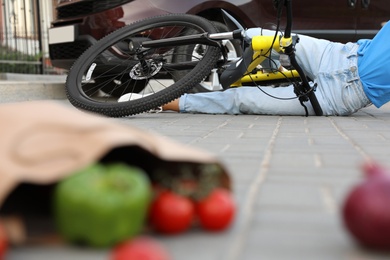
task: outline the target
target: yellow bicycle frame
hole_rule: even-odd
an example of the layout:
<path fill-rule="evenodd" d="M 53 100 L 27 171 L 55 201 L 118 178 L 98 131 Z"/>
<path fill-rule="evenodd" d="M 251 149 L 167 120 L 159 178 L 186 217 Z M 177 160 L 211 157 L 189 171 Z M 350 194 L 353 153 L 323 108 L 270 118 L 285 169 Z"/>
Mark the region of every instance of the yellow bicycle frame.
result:
<path fill-rule="evenodd" d="M 281 79 L 292 78 L 299 78 L 299 73 L 295 70 L 268 72 L 259 69 L 255 74 L 249 73 L 255 70 L 255 68 L 270 56 L 271 52 L 271 48 L 278 52 L 284 52 L 284 49 L 292 44 L 292 37 L 288 38 L 271 36 L 264 36 L 261 35 L 252 37 L 252 44 L 251 46 L 254 52 L 251 63 L 247 69 L 248 73 L 240 79 L 231 86 L 241 86 L 245 83 L 250 83 L 254 81 L 256 82 L 277 80 Z"/>

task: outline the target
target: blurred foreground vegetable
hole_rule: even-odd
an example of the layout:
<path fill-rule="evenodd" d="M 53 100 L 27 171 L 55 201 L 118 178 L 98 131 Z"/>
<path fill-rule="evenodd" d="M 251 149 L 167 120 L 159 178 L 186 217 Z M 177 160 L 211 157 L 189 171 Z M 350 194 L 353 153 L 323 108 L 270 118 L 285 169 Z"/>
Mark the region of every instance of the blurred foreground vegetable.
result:
<path fill-rule="evenodd" d="M 192 201 L 186 197 L 175 193 L 170 191 L 161 192 L 153 202 L 149 214 L 150 222 L 152 226 L 156 231 L 167 234 L 178 234 L 183 232 L 189 229 L 193 221 L 195 211 L 194 206 Z"/>
<path fill-rule="evenodd" d="M 226 229 L 231 223 L 234 217 L 236 208 L 233 198 L 231 194 L 228 190 L 221 188 L 216 188 L 205 198 L 198 202 L 196 207 L 199 220 L 201 225 L 205 230 L 212 231 L 220 231 Z"/>
<path fill-rule="evenodd" d="M 366 178 L 362 183 L 353 188 L 346 198 L 342 211 L 344 223 L 347 229 L 358 242 L 364 246 L 375 249 L 390 250 L 390 173 L 384 168 L 377 164 L 371 163 L 366 163 L 363 168 Z"/>
<path fill-rule="evenodd" d="M 193 165 L 189 164 L 179 164 L 175 170 L 175 175 L 169 174 L 168 170 L 172 171 L 172 168 L 168 169 L 160 169 L 151 177 L 154 181 L 155 197 L 151 205 L 149 216 L 150 223 L 155 231 L 165 234 L 179 234 L 188 230 L 195 224 L 199 223 L 202 228 L 208 231 L 222 231 L 229 227 L 234 218 L 235 212 L 235 203 L 230 189 L 224 187 L 223 178 L 223 170 L 218 165 L 214 164 Z"/>
<path fill-rule="evenodd" d="M 2 223 L 0 221 L 0 260 L 6 259 L 5 258 L 8 247 L 8 241 L 6 232 L 4 227 Z"/>
<path fill-rule="evenodd" d="M 140 232 L 144 226 L 152 194 L 148 177 L 141 169 L 131 167 L 124 164 L 110 164 L 106 165 L 96 164 L 74 174 L 60 183 L 57 187 L 54 200 L 54 212 L 59 231 L 66 240 L 73 242 L 84 243 L 91 246 L 104 247 L 113 245 L 128 238 L 132 237 Z"/>
<path fill-rule="evenodd" d="M 165 248 L 159 243 L 155 240 L 151 238 L 141 236 L 133 239 L 127 240 L 117 245 L 112 249 L 111 256 L 111 260 L 170 260 L 171 258 Z"/>

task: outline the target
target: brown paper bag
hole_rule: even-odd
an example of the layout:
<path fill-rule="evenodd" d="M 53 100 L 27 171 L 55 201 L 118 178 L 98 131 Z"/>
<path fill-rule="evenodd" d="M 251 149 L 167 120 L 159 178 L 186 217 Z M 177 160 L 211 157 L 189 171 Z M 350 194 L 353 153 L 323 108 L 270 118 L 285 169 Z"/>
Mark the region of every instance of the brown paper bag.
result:
<path fill-rule="evenodd" d="M 166 167 L 174 169 L 177 164 L 187 162 L 193 165 L 211 163 L 217 163 L 224 171 L 221 182 L 223 186 L 230 188 L 230 183 L 227 171 L 212 154 L 184 145 L 155 134 L 115 122 L 111 119 L 82 112 L 62 104 L 51 101 L 34 101 L 27 102 L 6 104 L 0 105 L 1 138 L 0 155 L 1 160 L 0 169 L 0 214 L 2 204 L 14 189 L 21 184 L 46 185 L 54 183 L 82 168 L 94 162 L 102 160 L 119 160 L 144 168 L 147 172 L 156 167 Z M 28 205 L 23 205 L 24 201 L 16 200 L 16 204 L 22 208 Z M 23 194 L 29 194 L 25 190 Z M 25 202 L 30 204 L 34 202 Z"/>

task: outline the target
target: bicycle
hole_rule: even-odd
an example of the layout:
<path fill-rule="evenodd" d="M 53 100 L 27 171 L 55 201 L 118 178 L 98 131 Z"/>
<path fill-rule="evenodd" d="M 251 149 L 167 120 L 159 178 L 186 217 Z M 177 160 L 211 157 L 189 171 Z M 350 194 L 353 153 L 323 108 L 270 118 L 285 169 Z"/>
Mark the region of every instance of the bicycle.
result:
<path fill-rule="evenodd" d="M 104 37 L 82 54 L 75 62 L 69 71 L 66 82 L 66 90 L 69 101 L 78 108 L 112 117 L 122 117 L 145 112 L 165 104 L 196 88 L 202 88 L 208 91 L 217 91 L 242 85 L 265 85 L 286 84 L 293 85 L 296 96 L 308 114 L 305 102 L 311 102 L 316 115 L 322 115 L 322 111 L 315 95 L 315 86 L 311 86 L 308 79 L 295 59 L 294 47 L 298 40 L 292 33 L 292 0 L 273 0 L 277 13 L 277 31 L 279 31 L 282 9 L 286 9 L 287 17 L 286 28 L 282 36 L 255 36 L 250 40 L 246 37 L 244 28 L 220 32 L 212 22 L 201 17 L 187 14 L 170 14 L 148 18 L 123 27 Z M 286 70 L 266 70 L 259 65 L 266 60 L 272 62 L 270 57 L 272 49 L 282 54 L 290 64 L 285 66 Z M 228 57 L 233 45 L 237 47 L 237 42 L 242 48 L 242 56 L 238 57 Z M 226 14 L 227 22 L 239 26 L 239 24 Z M 126 94 L 130 98 L 124 102 L 119 102 L 118 98 Z M 136 94 L 137 98 L 132 99 L 132 93 Z"/>

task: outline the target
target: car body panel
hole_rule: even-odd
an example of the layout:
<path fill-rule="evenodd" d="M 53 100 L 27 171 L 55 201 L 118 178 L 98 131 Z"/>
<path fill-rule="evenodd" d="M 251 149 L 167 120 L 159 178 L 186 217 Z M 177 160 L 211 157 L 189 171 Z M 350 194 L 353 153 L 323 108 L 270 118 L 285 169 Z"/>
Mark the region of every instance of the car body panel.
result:
<path fill-rule="evenodd" d="M 372 38 L 375 33 L 390 19 L 390 2 L 387 0 L 382 0 L 368 1 L 370 3 L 366 9 L 363 5 L 364 2 L 367 2 L 367 0 L 359 1 L 359 5 L 357 9 L 358 10 L 357 19 L 357 34 L 360 35 L 360 38 Z"/>
<path fill-rule="evenodd" d="M 211 20 L 223 21 L 220 9 L 224 9 L 247 28 L 258 26 L 274 30 L 276 21 L 276 11 L 271 0 L 180 0 L 62 0 L 57 8 L 59 15 L 52 23 L 52 28 L 58 28 L 71 25 L 75 27 L 74 42 L 67 41 L 61 42 L 52 39 L 49 48 L 52 64 L 57 67 L 68 69 L 77 57 L 87 48 L 99 39 L 113 31 L 127 24 L 152 16 L 170 13 L 186 13 L 199 15 Z M 390 16 L 390 6 L 386 0 L 358 0 L 326 1 L 298 0 L 293 2 L 293 32 L 310 35 L 319 38 L 323 38 L 342 42 L 355 41 L 361 38 L 372 38 Z M 365 8 L 363 3 L 368 1 L 369 5 Z M 285 22 L 282 18 L 282 27 Z M 106 9 L 106 5 L 111 8 Z M 48 35 L 56 35 L 52 33 Z"/>

